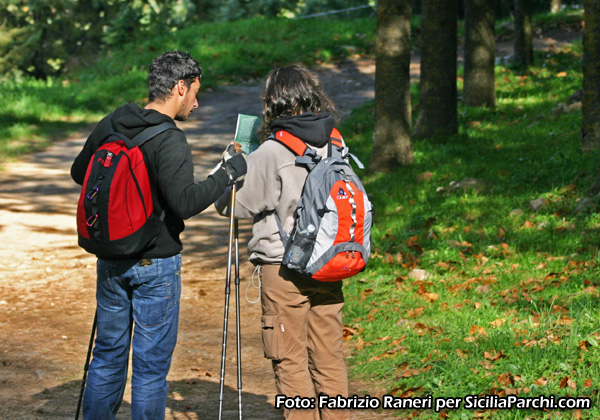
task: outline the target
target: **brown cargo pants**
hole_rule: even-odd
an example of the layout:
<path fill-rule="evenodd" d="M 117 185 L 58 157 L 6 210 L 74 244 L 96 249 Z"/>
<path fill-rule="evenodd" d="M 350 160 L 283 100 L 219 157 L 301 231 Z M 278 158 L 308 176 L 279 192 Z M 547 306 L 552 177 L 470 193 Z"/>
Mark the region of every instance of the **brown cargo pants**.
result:
<path fill-rule="evenodd" d="M 339 395 L 348 397 L 348 381 L 342 346 L 343 333 L 342 308 L 344 303 L 341 282 L 327 283 L 308 280 L 280 265 L 263 265 L 261 271 L 261 287 L 263 348 L 266 358 L 271 359 L 278 393 L 292 398 L 298 396 L 308 398 L 315 398 L 315 409 L 284 409 L 284 417 L 288 420 L 346 420 L 350 418 L 348 410 L 319 409 L 317 396 L 323 394 L 333 397 Z"/>

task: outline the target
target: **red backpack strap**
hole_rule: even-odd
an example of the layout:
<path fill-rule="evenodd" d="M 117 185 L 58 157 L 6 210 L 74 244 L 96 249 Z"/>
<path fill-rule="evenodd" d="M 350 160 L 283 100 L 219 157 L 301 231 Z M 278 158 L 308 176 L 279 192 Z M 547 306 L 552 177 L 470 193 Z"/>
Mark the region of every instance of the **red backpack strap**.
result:
<path fill-rule="evenodd" d="M 307 149 L 309 148 L 302 140 L 286 131 L 279 131 L 275 133 L 275 139 L 284 145 L 293 152 L 296 156 L 303 156 Z"/>
<path fill-rule="evenodd" d="M 341 134 L 336 128 L 334 128 L 330 136 L 330 142 L 334 145 L 338 147 L 343 147 L 343 142 Z"/>
<path fill-rule="evenodd" d="M 304 141 L 299 138 L 294 136 L 286 131 L 279 131 L 275 133 L 275 139 L 283 144 L 295 154 L 298 156 L 303 156 L 309 148 Z M 343 139 L 340 132 L 335 127 L 330 134 L 329 151 L 328 155 L 332 157 L 332 145 L 340 149 L 344 147 Z"/>
<path fill-rule="evenodd" d="M 344 147 L 344 143 L 340 132 L 334 127 L 330 135 L 330 140 L 328 146 L 328 156 L 342 156 L 342 151 Z"/>

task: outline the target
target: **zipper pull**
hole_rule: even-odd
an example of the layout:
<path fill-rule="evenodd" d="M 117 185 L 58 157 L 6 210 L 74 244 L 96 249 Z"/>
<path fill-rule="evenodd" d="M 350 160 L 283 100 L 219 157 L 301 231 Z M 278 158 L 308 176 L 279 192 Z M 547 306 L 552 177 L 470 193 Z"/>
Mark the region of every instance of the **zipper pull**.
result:
<path fill-rule="evenodd" d="M 103 164 L 104 167 L 110 167 L 112 164 L 113 153 L 112 152 L 108 152 L 105 160 Z"/>

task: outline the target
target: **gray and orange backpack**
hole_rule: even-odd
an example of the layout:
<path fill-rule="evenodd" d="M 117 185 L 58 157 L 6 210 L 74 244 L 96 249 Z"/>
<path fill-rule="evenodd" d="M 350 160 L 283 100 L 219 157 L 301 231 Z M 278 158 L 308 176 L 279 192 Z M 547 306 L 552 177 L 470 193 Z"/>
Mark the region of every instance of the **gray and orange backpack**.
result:
<path fill-rule="evenodd" d="M 280 219 L 276 217 L 285 250 L 282 264 L 294 271 L 318 281 L 331 282 L 353 276 L 363 270 L 368 262 L 371 248 L 372 205 L 362 184 L 349 162 L 351 156 L 360 168 L 365 169 L 361 162 L 348 151 L 338 130 L 334 129 L 331 134 L 328 149 L 328 157 L 322 158 L 302 140 L 285 131 L 279 131 L 269 138 L 283 144 L 297 156 L 295 164 L 306 166 L 309 172 L 305 182 L 295 215 L 294 227 L 289 234 L 284 233 Z"/>

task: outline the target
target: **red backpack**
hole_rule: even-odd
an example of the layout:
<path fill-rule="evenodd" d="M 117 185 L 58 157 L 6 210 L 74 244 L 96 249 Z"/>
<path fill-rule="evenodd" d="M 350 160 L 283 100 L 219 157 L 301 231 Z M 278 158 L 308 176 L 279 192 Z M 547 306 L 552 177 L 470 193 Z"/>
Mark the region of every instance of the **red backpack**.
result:
<path fill-rule="evenodd" d="M 147 141 L 166 130 L 177 128 L 172 122 L 165 122 L 159 125 L 147 128 L 132 139 L 112 130 L 92 157 L 87 169 L 78 203 L 77 216 L 78 244 L 87 251 L 103 259 L 137 257 L 155 242 L 164 217 L 164 210 L 159 218 L 154 214 L 152 192 L 146 164 L 140 147 Z"/>

